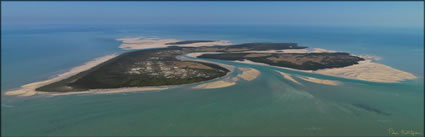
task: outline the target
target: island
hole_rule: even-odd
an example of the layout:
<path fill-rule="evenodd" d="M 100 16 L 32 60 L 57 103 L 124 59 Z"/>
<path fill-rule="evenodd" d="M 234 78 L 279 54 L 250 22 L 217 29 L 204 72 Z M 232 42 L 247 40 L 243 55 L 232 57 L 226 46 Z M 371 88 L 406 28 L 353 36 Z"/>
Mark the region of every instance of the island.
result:
<path fill-rule="evenodd" d="M 247 43 L 227 46 L 220 45 L 205 47 L 190 47 L 170 46 L 166 48 L 152 49 L 134 51 L 122 54 L 89 70 L 80 73 L 69 78 L 40 87 L 36 89 L 37 91 L 54 92 L 59 92 L 82 91 L 94 89 L 105 89 L 131 87 L 162 86 L 167 85 L 178 85 L 206 81 L 221 77 L 227 74 L 229 70 L 216 64 L 201 62 L 180 60 L 175 57 L 181 55 L 196 52 L 224 52 L 221 54 L 205 54 L 200 56 L 200 58 L 209 58 L 227 60 L 241 60 L 246 59 L 269 64 L 297 69 L 310 70 L 315 70 L 327 68 L 343 67 L 355 64 L 363 59 L 355 56 L 351 56 L 347 53 L 234 53 L 237 52 L 274 50 L 295 49 L 303 49 L 308 47 L 299 46 L 295 43 Z M 182 45 L 203 42 L 213 42 L 204 40 L 197 41 L 192 40 L 190 41 L 183 41 L 167 44 L 174 45 Z"/>
<path fill-rule="evenodd" d="M 200 83 L 195 89 L 204 88 L 208 89 L 225 87 L 235 85 L 236 81 L 243 80 L 250 81 L 259 76 L 260 71 L 252 68 L 237 68 L 242 73 L 232 78 L 228 77 L 222 80 L 206 83 L 201 83 L 226 76 L 232 72 L 234 67 L 212 61 L 200 60 L 201 59 L 211 59 L 232 61 L 242 63 L 265 65 L 299 71 L 315 73 L 352 79 L 363 80 L 374 82 L 397 82 L 417 78 L 413 75 L 390 67 L 382 64 L 371 62 L 368 56 L 364 57 L 350 54 L 346 52 L 339 52 L 322 49 L 310 49 L 305 46 L 300 46 L 296 43 L 280 43 L 260 42 L 236 44 L 231 44 L 227 41 L 218 40 L 192 40 L 156 39 L 150 38 L 146 39 L 134 38 L 127 39 L 120 39 L 124 43 L 119 47 L 126 50 L 134 50 L 118 55 L 106 56 L 81 66 L 74 68 L 70 71 L 48 80 L 23 85 L 20 89 L 7 92 L 6 95 L 14 95 L 29 96 L 37 94 L 56 93 L 66 94 L 71 93 L 93 92 L 98 93 L 111 92 L 155 90 L 162 90 L 172 86 L 185 84 Z M 307 81 L 335 86 L 340 84 L 340 82 L 307 77 L 295 76 L 298 78 Z M 278 71 L 285 78 L 299 85 L 303 85 L 295 80 L 291 75 Z"/>

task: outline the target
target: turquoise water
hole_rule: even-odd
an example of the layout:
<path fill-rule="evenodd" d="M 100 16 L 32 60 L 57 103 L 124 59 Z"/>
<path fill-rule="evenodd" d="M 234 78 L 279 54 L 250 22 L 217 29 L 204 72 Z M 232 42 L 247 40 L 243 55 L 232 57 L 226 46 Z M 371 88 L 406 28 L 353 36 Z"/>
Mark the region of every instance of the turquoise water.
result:
<path fill-rule="evenodd" d="M 2 95 L 2 136 L 37 135 L 74 135 L 78 136 L 99 135 L 348 135 L 357 136 L 388 135 L 388 128 L 414 130 L 423 133 L 424 98 L 423 63 L 423 29 L 389 28 L 348 28 L 332 27 L 260 25 L 99 25 L 81 25 L 67 26 L 61 25 L 35 26 L 3 26 L 2 33 L 2 94 L 9 89 L 18 88 L 20 85 L 46 79 L 95 58 L 109 54 L 124 52 L 116 47 L 121 43 L 113 39 L 124 36 L 140 36 L 183 39 L 218 39 L 229 40 L 235 43 L 264 41 L 271 42 L 296 42 L 302 45 L 311 47 L 347 51 L 357 54 L 374 55 L 384 58 L 378 62 L 415 74 L 419 79 L 393 84 L 374 83 L 292 71 L 270 67 L 211 60 L 218 62 L 237 66 L 257 68 L 262 74 L 254 81 L 241 81 L 235 86 L 217 89 L 191 89 L 196 83 L 160 91 L 125 93 L 98 95 L 74 95 L 51 97 L 36 96 L 23 98 Z M 312 83 L 298 79 L 304 86 L 298 85 L 283 78 L 276 70 L 292 74 L 341 81 L 343 86 L 331 86 Z"/>

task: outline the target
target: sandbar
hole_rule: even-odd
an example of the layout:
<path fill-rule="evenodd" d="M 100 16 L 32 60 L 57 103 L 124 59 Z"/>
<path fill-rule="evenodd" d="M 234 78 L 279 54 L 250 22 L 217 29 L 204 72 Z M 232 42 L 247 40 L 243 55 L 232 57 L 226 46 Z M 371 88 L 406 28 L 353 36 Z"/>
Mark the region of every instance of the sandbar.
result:
<path fill-rule="evenodd" d="M 331 80 L 325 80 L 311 77 L 303 76 L 297 76 L 297 77 L 306 81 L 307 81 L 320 84 L 330 85 L 337 86 L 335 85 L 340 85 L 341 83 L 337 81 Z"/>
<path fill-rule="evenodd" d="M 255 79 L 260 75 L 260 71 L 257 70 L 252 68 L 238 68 L 241 72 L 242 70 L 242 73 L 236 76 L 238 77 L 248 81 L 251 81 Z"/>

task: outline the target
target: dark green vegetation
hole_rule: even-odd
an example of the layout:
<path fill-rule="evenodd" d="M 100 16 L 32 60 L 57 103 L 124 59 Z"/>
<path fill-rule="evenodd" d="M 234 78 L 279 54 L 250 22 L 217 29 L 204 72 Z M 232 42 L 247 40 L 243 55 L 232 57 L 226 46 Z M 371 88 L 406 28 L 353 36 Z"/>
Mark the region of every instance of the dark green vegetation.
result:
<path fill-rule="evenodd" d="M 215 42 L 212 40 L 185 40 L 187 41 L 182 41 L 171 43 L 167 43 L 167 45 L 175 45 L 190 44 L 195 43 L 210 42 Z"/>
<path fill-rule="evenodd" d="M 142 50 L 123 54 L 91 69 L 64 80 L 41 87 L 35 90 L 42 91 L 60 92 L 75 91 L 79 91 L 91 89 L 113 88 L 128 87 L 158 86 L 165 85 L 174 85 L 198 82 L 209 80 L 226 75 L 228 70 L 219 66 L 214 64 L 189 61 L 181 61 L 176 59 L 175 56 L 182 54 L 182 50 L 179 48 L 168 48 L 166 49 L 162 49 Z"/>
<path fill-rule="evenodd" d="M 356 64 L 360 61 L 365 60 L 359 57 L 353 56 L 347 53 L 224 53 L 222 54 L 205 54 L 198 57 L 199 58 L 205 58 L 227 60 L 239 60 L 241 61 L 246 59 L 252 61 L 271 65 L 291 68 L 305 70 L 315 70 L 329 68 L 333 68 L 344 67 Z"/>
<path fill-rule="evenodd" d="M 82 91 L 92 89 L 103 89 L 110 88 L 133 87 L 174 85 L 198 82 L 209 80 L 226 75 L 230 71 L 222 67 L 214 64 L 191 61 L 186 61 L 178 60 L 176 56 L 188 53 L 197 52 L 225 52 L 222 54 L 206 54 L 199 57 L 202 58 L 207 58 L 227 60 L 242 60 L 247 59 L 255 62 L 259 62 L 277 66 L 306 70 L 314 70 L 326 68 L 344 67 L 354 64 L 363 59 L 355 56 L 351 56 L 347 53 L 275 53 L 239 53 L 246 51 L 276 50 L 289 49 L 301 49 L 308 48 L 299 46 L 295 43 L 248 43 L 228 46 L 188 47 L 171 46 L 167 48 L 142 50 L 125 53 L 86 71 L 80 73 L 71 77 L 36 89 L 38 91 L 59 92 Z M 211 42 L 209 41 L 200 40 L 198 41 L 184 41 L 168 44 L 187 44 L 199 42 Z"/>

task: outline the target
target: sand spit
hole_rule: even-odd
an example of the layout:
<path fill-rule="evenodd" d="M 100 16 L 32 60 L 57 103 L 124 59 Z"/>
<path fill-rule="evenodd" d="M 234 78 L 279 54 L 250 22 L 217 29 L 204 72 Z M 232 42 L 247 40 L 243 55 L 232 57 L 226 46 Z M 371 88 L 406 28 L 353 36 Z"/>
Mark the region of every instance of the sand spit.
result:
<path fill-rule="evenodd" d="M 304 84 L 302 84 L 296 80 L 289 74 L 279 71 L 275 71 L 278 72 L 282 75 L 282 76 L 288 80 L 289 80 L 297 84 L 302 85 Z"/>
<path fill-rule="evenodd" d="M 242 73 L 236 76 L 238 77 L 248 81 L 251 81 L 255 79 L 260 75 L 260 71 L 257 70 L 252 68 L 238 68 L 241 72 L 242 70 Z"/>
<path fill-rule="evenodd" d="M 26 96 L 30 96 L 35 95 L 39 92 L 34 90 L 36 89 L 36 88 L 65 79 L 69 77 L 91 68 L 100 64 L 117 56 L 116 54 L 111 54 L 113 55 L 109 55 L 97 58 L 84 64 L 80 66 L 75 67 L 70 70 L 69 71 L 62 74 L 56 76 L 56 77 L 43 81 L 35 82 L 21 86 L 22 87 L 18 89 L 13 91 L 9 91 L 4 94 L 7 95 Z"/>
<path fill-rule="evenodd" d="M 297 76 L 297 77 L 306 81 L 307 81 L 320 84 L 330 85 L 337 86 L 335 85 L 340 85 L 341 83 L 337 81 L 329 80 L 325 80 L 311 77 L 303 76 Z"/>
<path fill-rule="evenodd" d="M 231 42 L 222 40 L 210 42 L 201 42 L 188 44 L 170 45 L 166 44 L 169 43 L 173 43 L 182 41 L 183 40 L 171 39 L 166 39 L 152 38 L 135 37 L 131 38 L 120 38 L 116 40 L 122 41 L 122 44 L 118 47 L 120 48 L 128 50 L 139 49 L 159 48 L 164 48 L 170 46 L 190 47 L 210 46 L 221 45 L 229 45 L 233 44 Z"/>
<path fill-rule="evenodd" d="M 358 64 L 346 67 L 340 68 L 326 69 L 315 71 L 315 73 L 334 76 L 342 77 L 352 79 L 363 80 L 367 81 L 380 82 L 388 83 L 397 82 L 405 80 L 415 79 L 417 77 L 413 75 L 413 74 L 396 69 L 385 65 L 372 62 L 369 60 L 365 60 L 367 61 L 362 61 Z"/>

